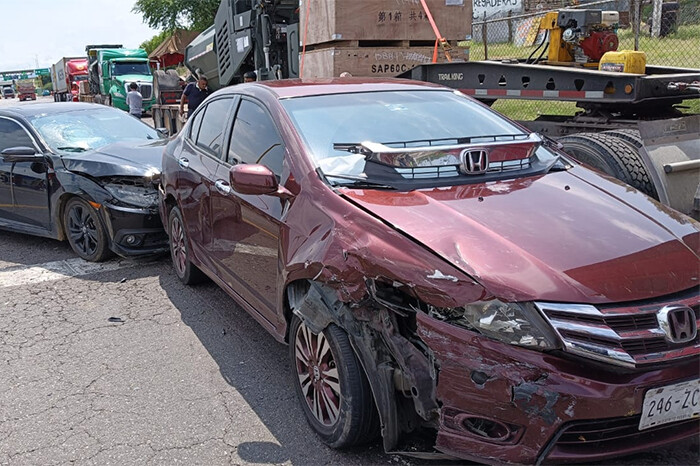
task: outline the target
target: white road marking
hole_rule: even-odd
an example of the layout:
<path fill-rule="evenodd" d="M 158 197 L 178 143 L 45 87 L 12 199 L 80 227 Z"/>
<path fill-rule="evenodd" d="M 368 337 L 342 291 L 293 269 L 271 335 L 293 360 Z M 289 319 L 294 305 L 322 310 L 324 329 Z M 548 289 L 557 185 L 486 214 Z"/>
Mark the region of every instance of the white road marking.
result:
<path fill-rule="evenodd" d="M 24 266 L 11 266 L 0 270 L 0 288 L 29 285 L 43 282 L 56 280 L 108 271 L 112 271 L 137 265 L 136 261 L 122 259 L 99 263 L 89 262 L 79 258 L 71 259 Z"/>

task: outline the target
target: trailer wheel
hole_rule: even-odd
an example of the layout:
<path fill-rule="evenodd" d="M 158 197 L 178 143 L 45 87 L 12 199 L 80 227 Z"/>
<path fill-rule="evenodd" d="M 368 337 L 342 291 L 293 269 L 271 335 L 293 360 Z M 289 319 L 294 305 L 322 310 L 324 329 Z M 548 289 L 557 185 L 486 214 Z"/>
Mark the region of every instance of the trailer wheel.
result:
<path fill-rule="evenodd" d="M 638 171 L 641 177 L 641 184 L 645 186 L 644 188 L 637 188 L 639 189 L 647 194 L 657 200 L 659 199 L 658 194 L 648 170 L 639 153 L 640 150 L 643 146 L 643 142 L 639 130 L 633 129 L 624 129 L 609 130 L 602 133 L 622 140 L 634 148 L 641 170 Z"/>
<path fill-rule="evenodd" d="M 643 142 L 640 135 L 639 131 L 634 129 L 617 129 L 613 130 L 604 131 L 603 133 L 621 139 L 635 147 L 636 149 L 640 149 L 643 145 Z"/>
<path fill-rule="evenodd" d="M 579 133 L 562 137 L 558 141 L 563 145 L 564 151 L 570 154 L 583 163 L 612 176 L 634 187 L 640 191 L 658 200 L 658 195 L 648 172 L 633 143 L 613 135 L 601 133 Z"/>

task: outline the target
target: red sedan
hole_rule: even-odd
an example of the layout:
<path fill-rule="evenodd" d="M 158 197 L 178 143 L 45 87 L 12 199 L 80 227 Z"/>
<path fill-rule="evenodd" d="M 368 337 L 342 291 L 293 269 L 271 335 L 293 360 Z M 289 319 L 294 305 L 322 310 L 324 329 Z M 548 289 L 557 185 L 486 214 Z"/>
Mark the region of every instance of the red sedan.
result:
<path fill-rule="evenodd" d="M 169 233 L 173 266 L 182 283 L 191 284 L 209 276 L 277 339 L 289 343 L 291 372 L 299 399 L 311 427 L 331 447 L 344 447 L 370 441 L 381 435 L 386 451 L 511 463 L 594 461 L 636 452 L 697 435 L 700 400 L 698 320 L 700 312 L 700 225 L 621 182 L 590 170 L 559 151 L 554 143 L 524 130 L 483 105 L 453 90 L 407 80 L 280 81 L 239 85 L 216 92 L 206 100 L 164 152 L 160 213 Z"/>

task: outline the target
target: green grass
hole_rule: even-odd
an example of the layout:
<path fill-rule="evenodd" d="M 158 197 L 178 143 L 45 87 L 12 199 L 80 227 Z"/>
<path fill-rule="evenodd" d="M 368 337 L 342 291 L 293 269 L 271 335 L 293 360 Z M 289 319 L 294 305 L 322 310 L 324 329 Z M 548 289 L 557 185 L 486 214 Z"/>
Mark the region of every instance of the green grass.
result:
<path fill-rule="evenodd" d="M 675 33 L 663 38 L 652 38 L 642 32 L 639 39 L 639 49 L 645 52 L 647 56 L 647 63 L 651 65 L 671 66 L 700 69 L 700 25 L 681 25 Z M 574 115 L 578 110 L 574 102 L 561 102 L 526 100 L 504 100 L 494 102 L 493 108 L 498 111 L 514 119 L 521 120 L 532 120 L 541 114 L 558 115 Z M 536 47 L 518 47 L 511 43 L 488 44 L 488 59 L 521 58 L 527 58 Z M 634 46 L 634 35 L 631 29 L 619 30 L 618 36 L 620 41 L 619 50 L 632 50 Z M 482 44 L 473 42 L 470 52 L 470 61 L 484 60 L 484 49 Z M 700 113 L 700 99 L 691 99 L 683 102 L 682 106 L 689 107 L 681 110 L 687 113 Z"/>

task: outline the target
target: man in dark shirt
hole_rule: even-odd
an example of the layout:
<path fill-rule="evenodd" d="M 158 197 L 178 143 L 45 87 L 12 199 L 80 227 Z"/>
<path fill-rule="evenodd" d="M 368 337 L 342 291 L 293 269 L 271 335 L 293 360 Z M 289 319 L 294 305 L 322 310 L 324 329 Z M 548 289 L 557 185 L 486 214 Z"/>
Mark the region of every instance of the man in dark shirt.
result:
<path fill-rule="evenodd" d="M 196 83 L 189 83 L 183 92 L 180 104 L 179 111 L 181 115 L 184 114 L 184 107 L 185 101 L 187 101 L 188 107 L 188 115 L 191 115 L 196 109 L 211 93 L 210 89 L 208 87 L 208 81 L 206 77 L 200 77 Z"/>

